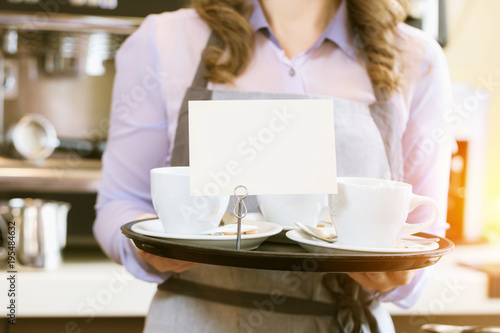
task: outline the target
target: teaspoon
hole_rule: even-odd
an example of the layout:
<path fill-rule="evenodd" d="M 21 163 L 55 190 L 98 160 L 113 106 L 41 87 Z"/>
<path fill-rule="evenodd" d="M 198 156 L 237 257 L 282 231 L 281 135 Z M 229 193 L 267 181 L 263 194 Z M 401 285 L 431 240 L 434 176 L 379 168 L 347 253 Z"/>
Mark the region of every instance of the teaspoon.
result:
<path fill-rule="evenodd" d="M 297 221 L 296 225 L 302 230 L 308 234 L 318 239 L 331 243 L 337 242 L 337 235 L 331 233 L 326 231 L 321 228 L 318 228 L 305 225 Z M 417 236 L 413 235 L 401 238 L 401 241 L 407 241 L 421 243 L 430 243 L 439 241 L 439 238 L 425 238 Z"/>
<path fill-rule="evenodd" d="M 317 228 L 311 227 L 303 224 L 299 222 L 294 223 L 302 230 L 308 234 L 314 237 L 324 241 L 326 242 L 333 243 L 337 241 L 337 236 L 324 231 Z"/>

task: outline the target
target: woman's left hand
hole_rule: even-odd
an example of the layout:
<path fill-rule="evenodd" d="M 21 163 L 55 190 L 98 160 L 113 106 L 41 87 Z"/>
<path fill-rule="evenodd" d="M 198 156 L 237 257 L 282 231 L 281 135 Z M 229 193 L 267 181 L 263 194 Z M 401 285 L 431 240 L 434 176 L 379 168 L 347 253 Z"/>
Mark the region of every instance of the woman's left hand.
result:
<path fill-rule="evenodd" d="M 410 283 L 415 274 L 416 274 L 417 270 L 406 270 L 404 271 L 387 272 L 377 273 L 348 273 L 349 276 L 361 285 L 364 289 L 369 290 L 374 290 L 384 292 L 391 290 L 399 286 L 402 286 Z"/>

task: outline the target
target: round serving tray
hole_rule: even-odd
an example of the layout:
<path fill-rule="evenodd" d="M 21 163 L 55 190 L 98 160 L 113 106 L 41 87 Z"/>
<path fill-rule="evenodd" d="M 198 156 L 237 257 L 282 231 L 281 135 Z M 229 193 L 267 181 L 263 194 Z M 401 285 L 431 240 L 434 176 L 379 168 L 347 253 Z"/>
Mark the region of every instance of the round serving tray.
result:
<path fill-rule="evenodd" d="M 381 272 L 414 269 L 430 266 L 438 262 L 442 256 L 451 252 L 455 245 L 446 238 L 439 238 L 439 249 L 422 252 L 389 254 L 340 250 L 335 254 L 319 254 L 306 252 L 299 244 L 290 244 L 274 243 L 267 241 L 263 243 L 255 250 L 237 250 L 191 245 L 175 242 L 175 240 L 143 235 L 133 231 L 131 227 L 140 221 L 134 221 L 121 226 L 122 233 L 133 241 L 136 247 L 146 252 L 159 256 L 204 264 L 270 270 L 293 271 L 328 272 Z M 423 233 L 418 233 L 420 237 L 436 238 L 436 236 Z"/>

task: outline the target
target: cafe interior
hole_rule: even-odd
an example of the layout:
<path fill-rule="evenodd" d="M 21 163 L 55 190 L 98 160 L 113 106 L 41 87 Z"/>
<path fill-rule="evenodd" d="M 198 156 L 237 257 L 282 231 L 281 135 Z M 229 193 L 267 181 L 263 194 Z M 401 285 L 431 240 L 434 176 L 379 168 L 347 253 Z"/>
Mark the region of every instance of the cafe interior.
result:
<path fill-rule="evenodd" d="M 0 209 L 3 223 L 0 244 L 0 291 L 3 311 L 10 304 L 3 301 L 9 289 L 8 271 L 15 271 L 16 277 L 16 301 L 15 324 L 9 323 L 8 313 L 0 319 L 0 332 L 142 332 L 146 316 L 157 285 L 134 278 L 123 266 L 115 263 L 104 254 L 93 235 L 92 228 L 96 215 L 94 207 L 101 179 L 101 157 L 106 148 L 115 66 L 115 54 L 127 37 L 136 30 L 147 15 L 176 10 L 185 5 L 184 0 L 155 1 L 111 0 L 2 0 L 0 6 Z M 446 239 L 454 244 L 435 263 L 435 274 L 420 299 L 408 310 L 390 303 L 383 304 L 391 316 L 397 332 L 465 332 L 467 327 L 478 328 L 473 332 L 500 332 L 500 173 L 500 41 L 499 0 L 411 0 L 406 23 L 431 34 L 444 50 L 452 81 L 453 107 L 447 114 L 455 137 L 449 182 Z M 7 224 L 10 220 L 18 220 L 17 256 L 10 256 Z M 38 254 L 32 245 L 36 243 L 43 247 L 45 252 Z M 7 267 L 14 259 L 15 269 Z"/>

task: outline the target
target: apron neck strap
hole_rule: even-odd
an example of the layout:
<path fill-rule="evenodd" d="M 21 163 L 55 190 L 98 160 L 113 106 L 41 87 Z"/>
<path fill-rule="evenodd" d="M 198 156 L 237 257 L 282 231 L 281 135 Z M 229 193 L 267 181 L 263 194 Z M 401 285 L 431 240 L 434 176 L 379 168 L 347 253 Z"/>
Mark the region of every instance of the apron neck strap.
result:
<path fill-rule="evenodd" d="M 207 76 L 208 72 L 205 65 L 203 60 L 200 60 L 196 73 L 191 86 L 195 87 L 204 88 L 206 87 L 208 83 L 206 79 L 204 78 Z M 212 32 L 207 43 L 206 47 L 220 47 L 222 44 L 222 42 L 218 35 L 213 32 Z"/>
<path fill-rule="evenodd" d="M 196 87 L 202 88 L 206 88 L 208 83 L 205 77 L 207 76 L 208 72 L 204 63 L 203 60 L 200 60 L 196 73 L 191 86 Z M 377 102 L 383 102 L 388 100 L 387 94 L 370 80 L 371 82 L 373 91 Z M 222 44 L 222 42 L 218 35 L 212 32 L 207 43 L 206 48 L 211 46 L 216 47 L 220 47 Z M 367 58 L 365 53 L 363 49 L 361 49 L 361 56 L 364 62 L 367 63 Z"/>
<path fill-rule="evenodd" d="M 374 83 L 372 80 L 370 80 L 374 94 L 375 97 L 377 102 L 385 102 L 389 100 L 389 97 L 387 93 L 381 89 L 376 85 Z"/>

